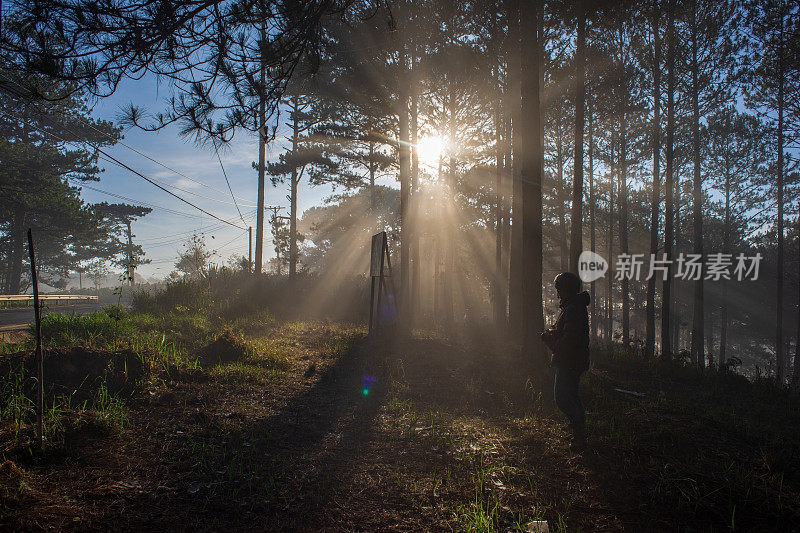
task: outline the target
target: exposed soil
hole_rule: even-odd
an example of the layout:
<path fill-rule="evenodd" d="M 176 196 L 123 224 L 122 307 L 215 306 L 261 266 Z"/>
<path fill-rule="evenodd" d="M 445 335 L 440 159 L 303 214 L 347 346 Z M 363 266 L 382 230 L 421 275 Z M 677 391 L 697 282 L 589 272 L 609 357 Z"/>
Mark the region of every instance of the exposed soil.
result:
<path fill-rule="evenodd" d="M 241 340 L 236 337 L 230 332 L 226 331 L 212 342 L 198 351 L 194 356 L 203 367 L 219 364 L 224 364 L 243 359 L 247 356 L 247 351 Z"/>
<path fill-rule="evenodd" d="M 290 360 L 290 368 L 265 380 L 216 379 L 167 381 L 129 405 L 129 424 L 120 437 L 94 438 L 34 457 L 10 448 L 4 451 L 11 463 L 0 466 L 3 494 L 0 527 L 29 530 L 236 531 L 461 531 L 477 523 L 476 514 L 493 516 L 494 525 L 504 531 L 538 517 L 549 520 L 551 530 L 636 531 L 719 530 L 730 518 L 728 508 L 710 512 L 706 504 L 673 493 L 685 486 L 670 479 L 686 477 L 679 465 L 704 454 L 712 456 L 720 444 L 718 428 L 700 429 L 661 396 L 665 384 L 632 380 L 609 371 L 595 371 L 593 378 L 599 385 L 587 409 L 597 412 L 608 401 L 623 401 L 632 424 L 614 433 L 592 435 L 589 450 L 573 453 L 562 422 L 526 388 L 527 372 L 515 351 L 482 343 L 478 338 L 454 345 L 435 338 L 418 337 L 388 345 L 359 338 L 347 345 L 338 329 L 316 323 L 289 331 L 280 328 L 270 333 Z M 785 530 L 800 526 L 797 486 L 785 489 L 783 504 L 766 507 L 753 516 L 747 508 L 736 515 L 737 528 L 769 527 Z M 689 442 L 690 448 L 657 444 L 666 437 L 656 433 L 653 416 L 669 419 L 679 444 Z M 735 459 L 751 460 L 749 448 L 732 446 Z M 616 392 L 636 387 L 643 397 Z M 703 474 L 699 472 L 694 486 L 703 489 Z"/>
<path fill-rule="evenodd" d="M 141 359 L 133 352 L 129 350 L 110 352 L 81 347 L 51 348 L 43 349 L 43 377 L 46 400 L 51 402 L 54 396 L 69 396 L 74 404 L 93 398 L 102 383 L 110 394 L 128 396 L 135 391 L 145 372 Z M 37 360 L 33 351 L 23 351 L 0 356 L 0 380 L 7 385 L 14 380 L 14 375 L 24 369 L 24 375 L 29 376 L 23 385 L 25 395 L 30 398 L 36 398 L 35 383 L 32 377 L 36 375 Z"/>

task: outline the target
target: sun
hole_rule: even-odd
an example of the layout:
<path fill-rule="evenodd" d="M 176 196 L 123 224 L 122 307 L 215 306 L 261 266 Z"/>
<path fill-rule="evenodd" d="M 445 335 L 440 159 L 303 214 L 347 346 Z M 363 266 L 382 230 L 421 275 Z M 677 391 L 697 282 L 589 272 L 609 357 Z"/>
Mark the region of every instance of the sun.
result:
<path fill-rule="evenodd" d="M 438 136 L 427 136 L 429 137 L 424 137 L 418 141 L 417 148 L 420 162 L 426 165 L 435 167 L 438 166 L 439 159 L 444 147 L 444 142 L 442 138 Z"/>

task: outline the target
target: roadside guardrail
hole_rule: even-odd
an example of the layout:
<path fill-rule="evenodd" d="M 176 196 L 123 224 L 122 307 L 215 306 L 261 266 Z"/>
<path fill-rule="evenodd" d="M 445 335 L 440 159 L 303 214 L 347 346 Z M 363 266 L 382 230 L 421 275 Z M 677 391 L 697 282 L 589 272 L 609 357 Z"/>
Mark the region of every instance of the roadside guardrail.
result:
<path fill-rule="evenodd" d="M 99 300 L 97 296 L 81 295 L 39 295 L 39 300 L 42 301 L 52 302 L 67 301 L 86 301 L 90 302 Z M 0 303 L 5 302 L 29 302 L 32 304 L 34 299 L 33 295 L 0 295 Z"/>

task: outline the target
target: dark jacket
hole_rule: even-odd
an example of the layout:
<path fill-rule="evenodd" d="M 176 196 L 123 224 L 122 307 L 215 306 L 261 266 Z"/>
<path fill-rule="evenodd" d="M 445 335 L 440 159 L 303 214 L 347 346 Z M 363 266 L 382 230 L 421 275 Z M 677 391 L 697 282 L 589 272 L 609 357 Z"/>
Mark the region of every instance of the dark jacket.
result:
<path fill-rule="evenodd" d="M 545 331 L 542 337 L 544 341 L 553 353 L 552 362 L 553 367 L 564 368 L 579 371 L 586 371 L 589 367 L 589 321 L 587 307 L 590 302 L 590 294 L 585 290 L 569 300 L 561 304 L 561 312 L 554 326 Z"/>

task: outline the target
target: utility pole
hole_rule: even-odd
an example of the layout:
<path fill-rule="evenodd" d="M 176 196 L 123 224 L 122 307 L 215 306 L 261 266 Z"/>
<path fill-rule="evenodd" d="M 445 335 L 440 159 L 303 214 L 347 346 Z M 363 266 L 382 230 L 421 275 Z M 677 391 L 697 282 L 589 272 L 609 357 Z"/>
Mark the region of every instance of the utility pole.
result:
<path fill-rule="evenodd" d="M 263 222 L 265 195 L 265 147 L 267 139 L 266 110 L 265 95 L 260 93 L 259 98 L 260 98 L 258 110 L 259 132 L 258 138 L 259 142 L 258 180 L 257 203 L 257 219 L 255 256 L 255 273 L 260 274 L 262 270 L 263 242 Z M 263 56 L 261 59 L 260 78 L 260 90 L 263 91 L 266 84 L 266 67 Z M 261 33 L 261 39 L 262 43 L 266 42 L 266 32 L 262 26 Z"/>
<path fill-rule="evenodd" d="M 131 222 L 128 218 L 126 221 L 127 230 L 128 246 L 128 266 L 127 264 L 128 277 L 132 287 L 134 283 L 134 277 L 135 273 L 134 269 L 133 248 L 132 241 Z"/>
<path fill-rule="evenodd" d="M 272 210 L 272 215 L 270 220 L 273 230 L 273 243 L 276 254 L 277 274 L 281 276 L 280 247 L 278 243 L 278 220 L 291 220 L 291 217 L 284 216 L 280 216 L 277 214 L 282 208 L 278 206 L 270 206 L 265 208 L 267 210 Z"/>
<path fill-rule="evenodd" d="M 248 269 L 251 274 L 253 272 L 252 255 L 252 226 L 249 226 L 248 229 L 249 246 L 248 249 Z"/>

